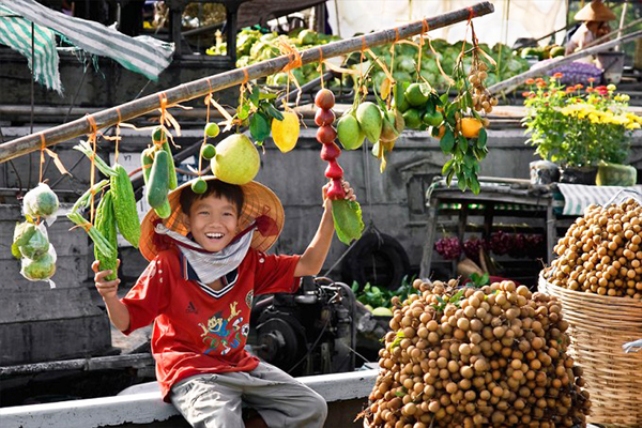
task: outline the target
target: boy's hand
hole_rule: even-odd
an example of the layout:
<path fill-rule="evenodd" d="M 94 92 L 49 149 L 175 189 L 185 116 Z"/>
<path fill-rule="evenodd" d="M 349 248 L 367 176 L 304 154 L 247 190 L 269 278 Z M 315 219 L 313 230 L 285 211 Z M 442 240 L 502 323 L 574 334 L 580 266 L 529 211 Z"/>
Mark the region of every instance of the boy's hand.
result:
<path fill-rule="evenodd" d="M 95 260 L 92 264 L 92 269 L 95 273 L 94 280 L 96 289 L 103 298 L 104 299 L 113 298 L 117 297 L 117 292 L 120 282 L 119 278 L 109 281 L 105 281 L 105 277 L 111 274 L 111 270 L 102 271 L 98 271 L 100 262 Z M 118 267 L 120 264 L 120 260 L 118 260 Z"/>
<path fill-rule="evenodd" d="M 342 180 L 342 186 L 345 193 L 345 200 L 356 201 L 356 196 L 353 189 L 346 180 Z M 322 195 L 324 203 L 324 207 L 331 208 L 331 201 L 327 197 L 327 192 L 332 182 L 327 182 L 322 188 Z"/>

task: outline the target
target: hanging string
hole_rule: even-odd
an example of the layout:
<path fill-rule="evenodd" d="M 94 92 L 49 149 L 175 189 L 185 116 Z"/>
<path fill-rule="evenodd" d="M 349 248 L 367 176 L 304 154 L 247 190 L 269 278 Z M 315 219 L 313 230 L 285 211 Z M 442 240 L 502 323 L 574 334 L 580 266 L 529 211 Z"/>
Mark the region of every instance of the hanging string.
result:
<path fill-rule="evenodd" d="M 210 121 L 210 107 L 213 94 L 211 92 L 205 97 L 206 111 L 206 127 Z M 201 177 L 202 171 L 202 156 L 198 156 L 199 161 L 198 166 L 198 177 Z M 207 144 L 207 140 L 208 136 L 207 135 L 206 128 L 204 126 L 203 137 L 203 141 L 201 149 Z M 211 84 L 210 87 L 211 90 Z M 209 79 L 208 82 L 209 84 Z"/>
<path fill-rule="evenodd" d="M 323 76 L 323 67 L 324 63 L 323 52 L 321 48 L 322 47 L 318 47 L 319 57 L 319 64 L 318 68 L 320 76 L 322 76 Z M 321 89 L 325 89 L 325 79 L 322 77 L 321 80 Z"/>
<path fill-rule="evenodd" d="M 39 183 L 43 182 L 44 167 L 45 159 L 46 142 L 45 138 L 44 133 L 40 133 L 40 140 L 41 144 L 40 153 L 39 177 Z"/>
<path fill-rule="evenodd" d="M 92 115 L 87 115 L 86 118 L 89 123 L 90 127 L 89 142 L 92 148 L 92 154 L 90 160 L 91 164 L 90 175 L 90 218 L 89 222 L 93 224 L 94 214 L 94 207 L 95 191 L 93 190 L 95 182 L 95 159 L 97 151 L 97 126 L 95 120 Z"/>

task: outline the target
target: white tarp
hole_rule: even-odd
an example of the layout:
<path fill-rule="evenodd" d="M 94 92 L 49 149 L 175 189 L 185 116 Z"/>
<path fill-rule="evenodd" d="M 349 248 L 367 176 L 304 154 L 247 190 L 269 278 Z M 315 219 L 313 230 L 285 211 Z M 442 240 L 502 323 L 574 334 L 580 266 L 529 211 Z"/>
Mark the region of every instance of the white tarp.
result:
<path fill-rule="evenodd" d="M 471 6 L 479 2 L 468 0 L 329 0 L 327 4 L 329 20 L 334 32 L 344 38 L 348 38 L 358 32 L 364 33 L 389 28 Z M 487 16 L 474 18 L 474 25 L 477 37 L 481 43 L 487 43 L 491 46 L 500 41 L 510 46 L 520 37 L 539 38 L 566 26 L 566 0 L 490 0 L 496 10 Z M 442 38 L 452 42 L 462 40 L 466 34 L 466 23 L 460 23 L 442 29 L 429 32 L 432 38 Z M 557 34 L 557 43 L 561 44 L 564 35 L 563 31 Z M 466 38 L 470 41 L 470 33 Z"/>

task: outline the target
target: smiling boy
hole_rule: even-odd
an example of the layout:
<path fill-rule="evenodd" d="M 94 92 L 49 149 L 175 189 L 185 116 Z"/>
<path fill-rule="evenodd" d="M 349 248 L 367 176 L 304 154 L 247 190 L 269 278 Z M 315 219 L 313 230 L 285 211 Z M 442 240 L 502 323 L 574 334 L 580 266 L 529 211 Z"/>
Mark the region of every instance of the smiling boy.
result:
<path fill-rule="evenodd" d="M 253 299 L 255 295 L 297 291 L 300 276 L 318 274 L 328 253 L 334 231 L 330 200 L 324 197 L 324 210 L 318 230 L 303 255 L 285 256 L 268 255 L 264 252 L 275 242 L 283 227 L 284 215 L 280 201 L 270 189 L 254 181 L 238 187 L 208 176 L 206 193 L 194 194 L 188 182 L 169 194 L 172 213 L 164 222 L 151 210 L 142 222 L 141 253 L 150 263 L 136 283 L 123 299 L 117 298 L 119 279 L 105 281 L 109 271 L 99 271 L 98 262 L 94 262 L 95 284 L 106 305 L 111 323 L 126 334 L 154 322 L 150 347 L 156 361 L 156 374 L 164 400 L 172 402 L 193 427 L 322 427 L 327 414 L 327 405 L 321 396 L 283 371 L 259 360 L 245 350 Z M 242 419 L 242 406 L 252 408 L 258 414 L 247 422 Z M 355 200 L 352 189 L 345 182 L 346 198 Z"/>

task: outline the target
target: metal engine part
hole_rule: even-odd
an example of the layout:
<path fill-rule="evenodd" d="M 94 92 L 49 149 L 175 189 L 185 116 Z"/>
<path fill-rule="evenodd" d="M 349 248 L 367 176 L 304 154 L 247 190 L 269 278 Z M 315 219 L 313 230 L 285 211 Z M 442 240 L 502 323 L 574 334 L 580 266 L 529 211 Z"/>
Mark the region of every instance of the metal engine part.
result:
<path fill-rule="evenodd" d="M 306 277 L 296 294 L 276 294 L 270 299 L 257 304 L 253 316 L 258 316 L 252 348 L 258 357 L 295 376 L 353 371 L 355 367 L 356 326 L 354 321 L 356 308 L 354 294 L 348 285 L 323 277 Z"/>

